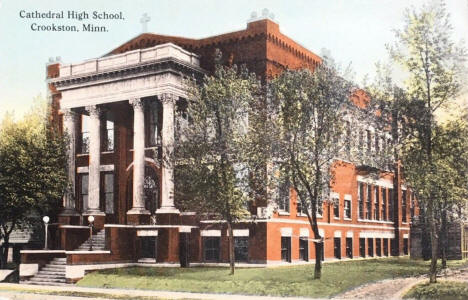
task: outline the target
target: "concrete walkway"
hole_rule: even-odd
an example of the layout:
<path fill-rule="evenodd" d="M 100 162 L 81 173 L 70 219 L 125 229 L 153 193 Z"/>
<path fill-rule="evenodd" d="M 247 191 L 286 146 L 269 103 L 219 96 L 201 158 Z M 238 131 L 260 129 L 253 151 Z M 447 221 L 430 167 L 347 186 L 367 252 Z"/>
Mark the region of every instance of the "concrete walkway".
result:
<path fill-rule="evenodd" d="M 139 296 L 167 299 L 210 299 L 243 300 L 268 300 L 266 299 L 277 300 L 284 299 L 297 300 L 314 299 L 312 298 L 296 298 L 290 297 L 284 298 L 280 297 L 258 296 L 233 295 L 225 294 L 211 294 L 183 292 L 160 291 L 140 290 L 118 289 L 88 288 L 71 285 L 67 286 L 37 286 L 22 284 L 18 284 L 0 283 L 0 298 L 5 297 L 8 299 L 45 299 L 49 300 L 56 299 L 71 299 L 75 300 L 92 299 L 106 299 L 101 297 L 97 298 L 69 297 L 61 296 L 39 295 L 32 295 L 26 291 L 53 291 L 57 292 L 62 291 L 71 292 L 94 293 L 122 296 L 135 297 Z M 23 293 L 24 298 L 19 298 Z M 7 298 L 12 295 L 17 298 L 11 297 Z M 21 293 L 17 292 L 21 289 Z"/>

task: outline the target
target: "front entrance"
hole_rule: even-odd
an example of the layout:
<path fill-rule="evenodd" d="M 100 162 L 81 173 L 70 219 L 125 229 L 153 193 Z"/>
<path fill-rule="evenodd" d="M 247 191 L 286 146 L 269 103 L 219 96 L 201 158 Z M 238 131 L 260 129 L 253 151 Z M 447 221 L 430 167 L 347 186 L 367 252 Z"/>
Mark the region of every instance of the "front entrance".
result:
<path fill-rule="evenodd" d="M 153 260 L 154 258 L 154 262 L 156 262 L 157 254 L 157 236 L 149 236 L 145 237 L 141 237 L 141 253 L 140 258 Z"/>

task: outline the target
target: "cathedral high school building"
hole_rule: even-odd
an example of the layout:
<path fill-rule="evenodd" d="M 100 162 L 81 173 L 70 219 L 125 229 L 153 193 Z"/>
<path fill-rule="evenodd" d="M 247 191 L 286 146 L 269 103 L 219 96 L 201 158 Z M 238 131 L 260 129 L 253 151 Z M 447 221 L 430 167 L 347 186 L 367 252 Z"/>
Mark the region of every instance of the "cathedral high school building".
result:
<path fill-rule="evenodd" d="M 53 106 L 53 120 L 69 137 L 68 167 L 69 187 L 64 196 L 63 209 L 57 217 L 58 224 L 48 246 L 54 250 L 22 250 L 21 279 L 33 282 L 73 282 L 83 277 L 86 270 L 133 265 L 142 263 L 187 265 L 228 262 L 228 240 L 226 223 L 205 219 L 191 211 L 180 211 L 174 201 L 174 163 L 161 164 L 173 147 L 177 131 L 187 127 L 185 77 L 201 77 L 214 71 L 215 52 L 221 49 L 223 64 L 244 64 L 266 82 L 286 69 L 314 68 L 321 63 L 321 58 L 280 32 L 279 25 L 266 16 L 250 20 L 245 30 L 199 39 L 143 33 L 99 58 L 70 64 L 51 62 L 47 65 L 47 80 Z M 397 177 L 388 170 L 372 171 L 372 162 L 358 163 L 349 157 L 342 157 L 336 165 L 336 177 L 330 198 L 334 201 L 322 204 L 318 223 L 324 244 L 324 260 L 354 259 L 408 254 L 410 223 L 415 209 L 414 198 Z M 297 196 L 293 188 L 280 186 L 276 198 L 250 205 L 251 218 L 236 224 L 234 231 L 235 257 L 238 262 L 266 265 L 309 262 L 315 258 L 314 237 L 306 216 L 297 205 Z M 349 119 L 349 133 L 359 137 L 359 142 L 350 146 L 371 158 L 381 155 L 391 142 L 389 134 L 372 127 L 371 123 Z M 356 93 L 351 102 L 358 115 L 365 98 L 364 93 Z M 93 216 L 94 235 L 91 243 L 88 224 L 88 216 Z"/>

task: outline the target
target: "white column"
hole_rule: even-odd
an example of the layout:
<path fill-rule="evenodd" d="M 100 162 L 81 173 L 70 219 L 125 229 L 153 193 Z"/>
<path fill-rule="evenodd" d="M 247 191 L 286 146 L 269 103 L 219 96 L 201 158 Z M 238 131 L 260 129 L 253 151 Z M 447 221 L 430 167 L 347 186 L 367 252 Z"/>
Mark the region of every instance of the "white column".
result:
<path fill-rule="evenodd" d="M 76 215 L 77 213 L 75 209 L 75 190 L 76 182 L 75 184 L 76 168 L 75 162 L 76 150 L 76 138 L 77 120 L 79 115 L 70 109 L 63 109 L 63 129 L 67 139 L 68 139 L 67 160 L 68 176 L 68 185 L 64 194 L 63 201 L 63 206 L 64 208 L 60 215 Z"/>
<path fill-rule="evenodd" d="M 96 106 L 89 106 L 85 108 L 90 113 L 89 131 L 90 129 L 89 156 L 89 175 L 88 198 L 88 208 L 84 215 L 105 215 L 100 209 L 100 166 L 101 144 L 101 109 Z"/>
<path fill-rule="evenodd" d="M 174 108 L 177 97 L 172 94 L 163 94 L 160 98 L 163 105 L 163 120 L 161 135 L 162 133 L 162 189 L 161 208 L 157 210 L 157 213 L 179 213 L 179 210 L 175 208 L 174 203 L 174 160 L 173 156 L 174 146 Z"/>
<path fill-rule="evenodd" d="M 133 145 L 133 208 L 126 213 L 130 214 L 151 214 L 145 207 L 144 188 L 145 152 L 145 137 L 144 114 L 143 103 L 140 98 L 137 98 L 128 100 L 133 107 L 134 112 Z"/>

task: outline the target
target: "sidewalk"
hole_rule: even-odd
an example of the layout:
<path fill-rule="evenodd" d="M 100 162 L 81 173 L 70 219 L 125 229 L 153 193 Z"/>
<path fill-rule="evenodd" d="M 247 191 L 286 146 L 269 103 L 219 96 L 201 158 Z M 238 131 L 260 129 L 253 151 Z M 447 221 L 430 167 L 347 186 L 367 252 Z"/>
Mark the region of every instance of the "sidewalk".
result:
<path fill-rule="evenodd" d="M 241 295 L 219 294 L 180 292 L 163 291 L 143 290 L 115 289 L 92 288 L 78 287 L 73 285 L 65 286 L 41 286 L 21 284 L 0 283 L 0 300 L 3 295 L 3 292 L 10 292 L 9 290 L 16 292 L 28 293 L 28 291 L 44 291 L 61 292 L 94 293 L 108 295 L 113 295 L 123 297 L 127 296 L 130 297 L 150 297 L 168 299 L 210 299 L 243 300 L 279 300 L 283 299 L 298 300 L 314 299 L 312 298 L 277 297 L 261 296 L 249 296 Z M 44 297 L 42 298 L 33 298 L 36 299 L 63 299 L 81 299 L 103 299 L 102 297 L 98 298 L 67 297 L 59 296 L 39 295 Z"/>

